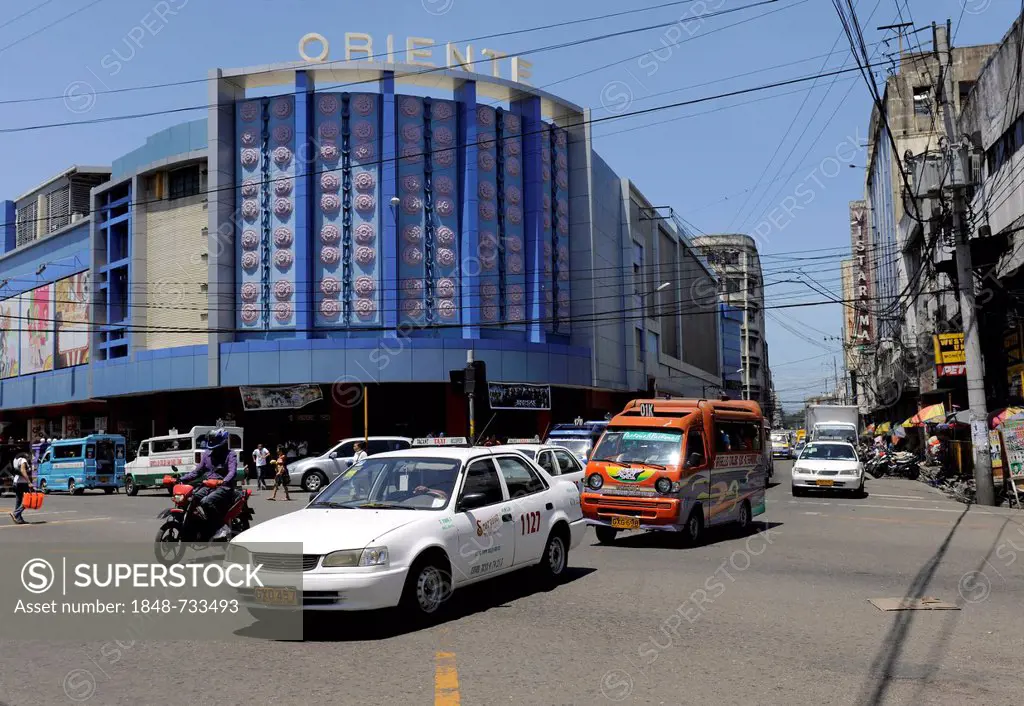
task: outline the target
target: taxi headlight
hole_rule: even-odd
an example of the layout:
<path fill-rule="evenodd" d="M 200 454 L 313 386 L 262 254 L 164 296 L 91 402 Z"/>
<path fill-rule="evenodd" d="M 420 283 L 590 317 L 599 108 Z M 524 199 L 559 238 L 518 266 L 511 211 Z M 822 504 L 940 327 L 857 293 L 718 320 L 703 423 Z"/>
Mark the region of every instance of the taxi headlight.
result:
<path fill-rule="evenodd" d="M 387 566 L 389 562 L 389 556 L 387 547 L 367 547 L 362 551 L 359 562 L 359 566 Z"/>
<path fill-rule="evenodd" d="M 388 551 L 386 547 L 368 547 L 362 550 L 343 550 L 330 553 L 324 558 L 322 566 L 326 568 L 338 568 L 362 566 L 387 566 L 389 561 Z"/>
<path fill-rule="evenodd" d="M 362 550 L 343 550 L 334 552 L 329 554 L 323 559 L 322 566 L 326 568 L 351 567 L 358 566 L 362 554 Z"/>
<path fill-rule="evenodd" d="M 225 554 L 225 563 L 230 564 L 235 564 L 246 565 L 251 563 L 251 554 L 248 550 L 241 546 L 236 544 L 229 544 Z"/>
<path fill-rule="evenodd" d="M 656 490 L 661 493 L 664 494 L 670 493 L 672 489 L 672 482 L 669 478 L 665 477 L 661 477 L 656 481 L 655 486 Z"/>
<path fill-rule="evenodd" d="M 587 484 L 590 488 L 595 490 L 600 489 L 603 485 L 603 477 L 598 473 L 594 473 L 589 476 L 587 480 Z"/>

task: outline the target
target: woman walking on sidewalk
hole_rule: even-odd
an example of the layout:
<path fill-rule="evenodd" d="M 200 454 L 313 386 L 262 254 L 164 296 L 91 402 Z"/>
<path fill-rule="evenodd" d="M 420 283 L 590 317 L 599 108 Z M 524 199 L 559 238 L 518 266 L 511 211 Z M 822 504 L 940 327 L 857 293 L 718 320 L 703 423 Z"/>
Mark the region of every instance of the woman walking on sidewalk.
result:
<path fill-rule="evenodd" d="M 276 467 L 275 482 L 272 496 L 267 500 L 275 501 L 277 492 L 279 487 L 283 489 L 286 501 L 290 501 L 288 486 L 290 479 L 287 469 L 285 451 L 283 446 L 277 446 L 278 457 L 275 463 Z"/>
<path fill-rule="evenodd" d="M 26 524 L 26 522 L 22 517 L 24 510 L 24 497 L 25 493 L 32 489 L 30 470 L 28 459 L 23 454 L 16 457 L 13 463 L 13 467 L 15 474 L 13 483 L 16 497 L 14 511 L 10 513 L 12 520 L 17 524 Z"/>

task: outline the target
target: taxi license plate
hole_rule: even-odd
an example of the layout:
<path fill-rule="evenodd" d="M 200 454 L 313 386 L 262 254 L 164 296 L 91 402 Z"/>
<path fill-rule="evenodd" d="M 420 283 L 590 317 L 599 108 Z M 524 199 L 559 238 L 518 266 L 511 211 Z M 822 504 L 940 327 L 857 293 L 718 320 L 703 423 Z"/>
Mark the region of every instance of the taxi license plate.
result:
<path fill-rule="evenodd" d="M 285 588 L 258 587 L 254 589 L 255 593 L 255 600 L 259 603 L 266 605 L 287 606 L 296 606 L 298 603 L 298 595 L 296 589 Z"/>
<path fill-rule="evenodd" d="M 817 485 L 825 487 L 828 487 L 833 486 L 834 481 L 832 480 L 818 480 Z"/>
<path fill-rule="evenodd" d="M 639 529 L 640 525 L 640 518 L 636 517 L 611 517 L 611 527 L 618 529 Z"/>

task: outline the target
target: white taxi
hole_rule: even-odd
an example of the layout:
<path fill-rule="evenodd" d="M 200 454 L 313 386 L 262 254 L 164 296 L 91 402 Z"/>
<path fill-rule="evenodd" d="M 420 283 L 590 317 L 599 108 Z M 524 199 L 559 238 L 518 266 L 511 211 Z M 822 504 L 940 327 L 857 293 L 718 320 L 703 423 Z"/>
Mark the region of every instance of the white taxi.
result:
<path fill-rule="evenodd" d="M 855 447 L 847 442 L 837 441 L 812 441 L 804 446 L 792 469 L 792 496 L 804 495 L 808 490 L 851 491 L 863 496 L 865 484 L 864 470 Z"/>
<path fill-rule="evenodd" d="M 266 521 L 238 535 L 230 544 L 227 558 L 234 563 L 264 564 L 263 587 L 241 597 L 253 616 L 264 617 L 279 609 L 354 611 L 399 607 L 413 617 L 429 617 L 439 611 L 454 589 L 523 568 L 534 567 L 545 580 L 556 581 L 566 572 L 569 551 L 580 544 L 586 529 L 575 484 L 553 478 L 515 452 L 489 447 L 468 447 L 464 438 L 416 440 L 412 449 L 376 454 L 346 471 L 317 494 L 304 509 Z M 260 545 L 291 543 L 302 545 L 302 586 L 279 584 L 268 570 L 291 558 L 261 552 Z"/>
<path fill-rule="evenodd" d="M 578 488 L 582 489 L 585 470 L 584 466 L 572 453 L 562 446 L 541 443 L 538 439 L 513 439 L 508 440 L 504 445 L 492 447 L 492 451 L 503 450 L 513 450 L 523 454 L 542 468 L 548 475 L 573 482 Z"/>

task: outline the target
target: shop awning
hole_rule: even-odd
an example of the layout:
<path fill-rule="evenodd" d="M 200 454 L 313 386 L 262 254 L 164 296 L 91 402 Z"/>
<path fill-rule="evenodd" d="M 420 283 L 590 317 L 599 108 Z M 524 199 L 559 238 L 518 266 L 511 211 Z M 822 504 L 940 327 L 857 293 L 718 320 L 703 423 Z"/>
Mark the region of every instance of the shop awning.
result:
<path fill-rule="evenodd" d="M 941 403 L 922 408 L 916 415 L 915 415 L 903 422 L 902 427 L 908 427 L 921 426 L 928 423 L 936 423 L 945 421 L 946 417 L 945 406 Z"/>
<path fill-rule="evenodd" d="M 1018 407 L 1008 407 L 993 414 L 990 418 L 990 428 L 995 428 L 1008 419 L 1016 419 L 1024 416 L 1024 408 Z"/>

